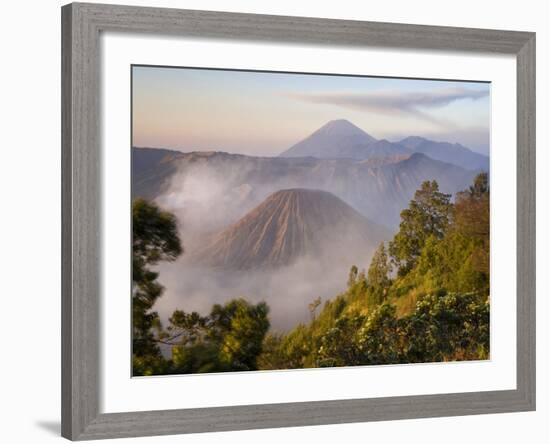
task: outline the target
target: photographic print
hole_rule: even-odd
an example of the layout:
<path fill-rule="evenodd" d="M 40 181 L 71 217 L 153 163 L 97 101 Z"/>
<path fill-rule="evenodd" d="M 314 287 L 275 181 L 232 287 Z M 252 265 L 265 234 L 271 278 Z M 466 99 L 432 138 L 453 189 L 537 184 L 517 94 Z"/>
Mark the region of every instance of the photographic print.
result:
<path fill-rule="evenodd" d="M 132 210 L 132 367 L 134 376 L 165 375 L 483 360 L 490 359 L 490 83 L 478 82 L 132 65 L 132 85 Z"/>

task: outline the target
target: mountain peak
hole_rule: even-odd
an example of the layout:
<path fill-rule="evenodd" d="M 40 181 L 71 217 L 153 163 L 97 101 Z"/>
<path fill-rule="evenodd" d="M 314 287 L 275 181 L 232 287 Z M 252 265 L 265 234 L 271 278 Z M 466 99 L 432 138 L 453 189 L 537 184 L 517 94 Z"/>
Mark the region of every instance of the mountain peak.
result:
<path fill-rule="evenodd" d="M 424 143 L 429 142 L 429 140 L 423 137 L 417 136 L 409 136 L 398 142 L 398 143 L 408 148 L 413 149 L 417 148 L 419 146 Z"/>
<path fill-rule="evenodd" d="M 281 157 L 305 157 L 328 158 L 332 159 L 339 158 L 353 158 L 360 159 L 364 158 L 362 152 L 366 146 L 377 141 L 371 136 L 357 126 L 345 119 L 337 119 L 328 122 L 305 139 L 292 146 L 292 147 L 280 154 Z"/>
<path fill-rule="evenodd" d="M 381 241 L 390 238 L 389 232 L 384 228 L 371 222 L 342 200 L 329 192 L 316 189 L 292 188 L 277 191 L 268 196 L 263 202 L 232 225 L 213 237 L 207 245 L 193 255 L 197 262 L 217 267 L 237 269 L 268 268 L 290 265 L 301 257 L 307 256 L 319 258 L 329 246 L 336 245 L 344 251 L 356 249 L 363 251 L 372 251 Z"/>
<path fill-rule="evenodd" d="M 430 158 L 426 155 L 422 153 L 418 152 L 413 152 L 408 158 L 408 159 L 403 160 L 408 163 L 425 161 L 426 160 Z"/>
<path fill-rule="evenodd" d="M 325 191 L 316 189 L 304 188 L 289 188 L 287 189 L 282 189 L 275 192 L 268 196 L 267 200 L 268 199 L 276 200 L 277 199 L 284 199 L 300 197 L 306 198 L 310 197 L 321 196 L 330 198 L 335 197 L 332 193 Z"/>
<path fill-rule="evenodd" d="M 328 122 L 316 131 L 315 133 L 326 133 L 343 135 L 358 134 L 367 135 L 367 133 L 349 121 L 345 119 L 336 119 Z"/>

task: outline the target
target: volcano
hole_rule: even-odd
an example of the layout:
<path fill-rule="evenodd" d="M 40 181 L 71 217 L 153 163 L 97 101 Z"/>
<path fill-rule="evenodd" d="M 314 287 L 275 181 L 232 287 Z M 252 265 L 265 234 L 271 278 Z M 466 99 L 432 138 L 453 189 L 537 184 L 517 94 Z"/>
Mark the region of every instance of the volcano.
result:
<path fill-rule="evenodd" d="M 311 189 L 288 189 L 275 192 L 269 196 L 259 205 L 229 227 L 210 237 L 201 249 L 190 254 L 193 262 L 211 266 L 232 269 L 270 268 L 290 265 L 300 258 L 307 257 L 316 261 L 328 261 L 347 262 L 351 265 L 358 261 L 367 261 L 378 244 L 390 238 L 391 234 L 387 229 L 370 221 L 345 202 L 329 192 Z"/>
<path fill-rule="evenodd" d="M 341 158 L 366 159 L 365 148 L 371 144 L 378 142 L 375 138 L 345 119 L 331 121 L 326 124 L 317 130 L 305 139 L 294 145 L 284 152 L 280 154 L 280 157 L 310 157 L 330 159 Z"/>

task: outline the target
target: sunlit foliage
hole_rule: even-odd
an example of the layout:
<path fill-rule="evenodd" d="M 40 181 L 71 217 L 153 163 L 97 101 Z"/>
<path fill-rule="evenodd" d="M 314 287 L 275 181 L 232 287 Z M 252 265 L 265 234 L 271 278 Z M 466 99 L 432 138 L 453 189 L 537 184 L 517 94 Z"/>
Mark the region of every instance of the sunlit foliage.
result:
<path fill-rule="evenodd" d="M 408 208 L 402 211 L 399 231 L 389 245 L 389 251 L 397 268 L 398 275 L 402 276 L 410 272 L 417 262 L 427 238 L 431 236 L 437 239 L 442 239 L 449 225 L 452 207 L 450 200 L 451 196 L 440 192 L 437 181 L 425 181 L 416 192 L 414 198 L 410 203 Z"/>
<path fill-rule="evenodd" d="M 454 205 L 447 194 L 440 193 L 437 182 L 424 182 L 407 209 L 402 212 L 399 232 L 389 244 L 389 255 L 383 243 L 375 252 L 366 275 L 355 264 L 351 267 L 345 292 L 325 304 L 317 318 L 307 325 L 301 325 L 281 336 L 266 349 L 260 359 L 261 364 L 270 363 L 270 355 L 276 356 L 278 368 L 294 368 L 386 364 L 483 359 L 489 358 L 489 195 L 488 176 L 484 173 L 479 175 L 469 189 L 457 194 Z M 264 368 L 274 368 L 266 364 Z M 392 263 L 396 269 L 393 274 Z"/>

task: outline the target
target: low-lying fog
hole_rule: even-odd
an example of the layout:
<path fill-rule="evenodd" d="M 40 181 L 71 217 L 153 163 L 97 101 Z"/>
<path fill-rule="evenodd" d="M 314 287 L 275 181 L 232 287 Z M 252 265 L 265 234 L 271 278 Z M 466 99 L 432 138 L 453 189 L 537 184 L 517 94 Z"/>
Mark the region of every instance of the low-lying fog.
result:
<path fill-rule="evenodd" d="M 256 204 L 258 194 L 264 196 L 285 187 L 285 183 L 273 183 L 271 191 L 268 185 L 251 191 L 248 184 L 236 183 L 233 173 L 222 175 L 199 165 L 192 170 L 175 174 L 166 192 L 155 200 L 161 208 L 173 212 L 177 217 L 185 253 L 173 263 L 160 263 L 157 268 L 160 282 L 166 289 L 153 308 L 158 311 L 164 324 L 176 308 L 187 312 L 196 311 L 204 315 L 209 313 L 214 304 L 222 304 L 234 298 L 242 297 L 251 302 L 265 301 L 269 305 L 271 326 L 273 330 L 281 331 L 288 330 L 300 322 L 306 322 L 311 318 L 307 306 L 320 296 L 323 302 L 334 297 L 345 289 L 350 267 L 354 264 L 362 269 L 367 267 L 373 252 L 371 248 L 361 248 L 359 261 L 357 254 L 353 254 L 334 243 L 329 244 L 331 252 L 320 257 L 303 257 L 291 265 L 269 270 L 223 270 L 199 266 L 189 262 L 188 257 L 209 233 L 216 232 L 236 221 Z M 346 236 L 344 229 L 339 239 Z M 254 194 L 256 198 L 246 198 Z"/>
<path fill-rule="evenodd" d="M 165 291 L 155 307 L 164 323 L 176 308 L 188 311 L 195 311 L 207 315 L 214 304 L 222 304 L 234 298 L 242 297 L 251 302 L 265 301 L 269 305 L 271 326 L 273 330 L 281 331 L 288 330 L 300 322 L 307 322 L 310 317 L 308 306 L 315 298 L 321 297 L 323 302 L 345 289 L 349 266 L 341 264 L 329 267 L 311 259 L 304 259 L 293 265 L 270 271 L 257 270 L 227 271 L 204 268 L 190 267 L 181 260 L 158 267 L 160 274 L 160 281 L 165 287 Z"/>

